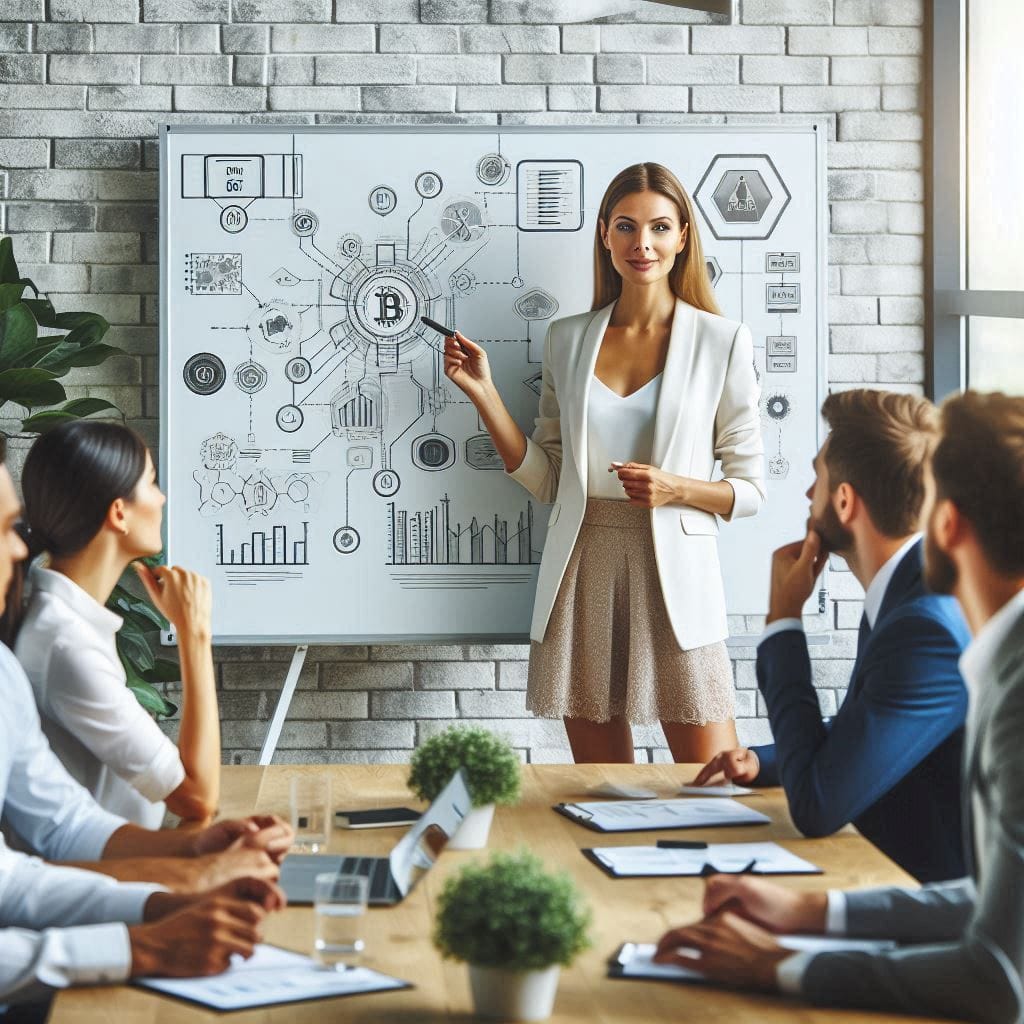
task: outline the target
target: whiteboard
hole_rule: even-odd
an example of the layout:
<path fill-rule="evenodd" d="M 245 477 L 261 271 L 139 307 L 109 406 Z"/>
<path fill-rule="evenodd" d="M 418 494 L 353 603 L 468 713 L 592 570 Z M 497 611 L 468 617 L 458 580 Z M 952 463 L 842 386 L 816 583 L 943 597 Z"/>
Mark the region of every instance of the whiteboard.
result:
<path fill-rule="evenodd" d="M 595 212 L 608 181 L 626 164 L 645 159 L 670 166 L 694 197 L 709 270 L 724 314 L 751 326 L 761 389 L 769 499 L 759 516 L 724 526 L 719 539 L 729 612 L 754 615 L 766 609 L 769 555 L 805 518 L 808 468 L 816 450 L 825 377 L 825 208 L 823 131 L 811 125 L 767 127 L 601 128 L 166 126 L 161 133 L 161 472 L 168 497 L 167 557 L 203 573 L 214 582 L 214 637 L 221 643 L 472 641 L 524 642 L 527 636 L 548 511 L 507 477 L 473 406 L 443 375 L 442 338 L 420 323 L 421 314 L 458 328 L 485 346 L 500 392 L 527 434 L 536 416 L 545 333 L 550 320 L 590 308 Z"/>

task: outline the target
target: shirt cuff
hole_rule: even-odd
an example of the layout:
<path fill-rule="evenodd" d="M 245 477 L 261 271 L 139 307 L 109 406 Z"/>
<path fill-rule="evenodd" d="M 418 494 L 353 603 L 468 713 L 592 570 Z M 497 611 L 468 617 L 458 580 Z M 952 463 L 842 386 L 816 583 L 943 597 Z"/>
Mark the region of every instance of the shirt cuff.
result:
<path fill-rule="evenodd" d="M 808 966 L 815 954 L 805 951 L 795 953 L 778 963 L 776 970 L 776 983 L 780 992 L 790 995 L 800 995 L 802 991 L 802 980 Z"/>
<path fill-rule="evenodd" d="M 178 748 L 168 739 L 164 737 L 155 755 L 148 766 L 137 775 L 129 780 L 131 785 L 144 797 L 152 803 L 159 803 L 181 785 L 186 775 Z"/>
<path fill-rule="evenodd" d="M 804 629 L 802 619 L 790 617 L 776 620 L 766 626 L 758 643 L 758 647 L 773 636 L 784 631 L 795 630 L 803 632 Z"/>
<path fill-rule="evenodd" d="M 527 438 L 527 447 L 522 462 L 514 470 L 506 471 L 506 475 L 528 489 L 533 491 L 546 476 L 549 466 L 549 462 L 543 447 L 531 438 Z"/>
<path fill-rule="evenodd" d="M 55 957 L 55 971 L 51 974 L 46 965 L 40 972 L 40 981 L 56 988 L 63 987 L 69 983 L 85 984 L 114 983 L 125 981 L 131 974 L 132 954 L 127 926 L 120 922 L 55 930 L 51 935 L 57 939 L 64 955 Z"/>
<path fill-rule="evenodd" d="M 837 890 L 828 890 L 827 895 L 827 907 L 825 927 L 825 934 L 833 936 L 845 935 L 847 931 L 847 900 L 844 892 Z"/>

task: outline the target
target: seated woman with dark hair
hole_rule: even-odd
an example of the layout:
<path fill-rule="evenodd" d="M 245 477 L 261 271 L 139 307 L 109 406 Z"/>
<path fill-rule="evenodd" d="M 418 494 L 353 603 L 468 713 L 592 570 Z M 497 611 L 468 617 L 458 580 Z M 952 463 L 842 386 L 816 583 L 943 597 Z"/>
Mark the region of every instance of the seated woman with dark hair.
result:
<path fill-rule="evenodd" d="M 186 820 L 204 820 L 215 812 L 219 795 L 220 735 L 211 640 L 211 599 L 209 581 L 177 566 L 150 569 L 135 560 L 161 551 L 164 497 L 157 484 L 153 461 L 142 438 L 122 425 L 92 421 L 65 423 L 37 440 L 29 452 L 21 479 L 30 553 L 47 557 L 29 571 L 29 595 L 22 622 L 11 622 L 15 652 L 30 679 L 49 742 L 72 775 L 88 789 L 103 807 L 147 828 L 160 828 L 166 808 Z M 126 686 L 126 674 L 115 645 L 122 619 L 105 605 L 126 568 L 132 563 L 152 602 L 173 625 L 180 649 L 183 701 L 178 745 L 168 739 Z"/>

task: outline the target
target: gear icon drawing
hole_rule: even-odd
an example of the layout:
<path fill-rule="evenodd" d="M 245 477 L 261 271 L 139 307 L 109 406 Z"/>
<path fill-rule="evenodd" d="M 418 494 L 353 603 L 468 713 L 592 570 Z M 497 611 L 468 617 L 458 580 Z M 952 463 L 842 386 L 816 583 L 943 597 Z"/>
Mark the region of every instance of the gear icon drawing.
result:
<path fill-rule="evenodd" d="M 788 394 L 776 391 L 768 394 L 764 401 L 764 410 L 768 417 L 774 421 L 781 422 L 788 418 L 792 410 L 792 400 Z"/>

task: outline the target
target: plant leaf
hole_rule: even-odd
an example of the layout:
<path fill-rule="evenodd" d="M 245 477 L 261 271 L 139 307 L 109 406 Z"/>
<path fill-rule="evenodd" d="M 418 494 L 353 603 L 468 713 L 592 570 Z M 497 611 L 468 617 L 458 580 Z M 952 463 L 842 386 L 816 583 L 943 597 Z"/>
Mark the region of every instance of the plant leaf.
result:
<path fill-rule="evenodd" d="M 124 624 L 117 634 L 117 646 L 123 660 L 127 659 L 137 674 L 153 668 L 155 663 L 155 659 L 144 631 L 137 626 L 129 616 L 125 616 Z"/>
<path fill-rule="evenodd" d="M 0 240 L 0 283 L 7 283 L 20 281 L 20 274 L 13 250 L 13 238 L 9 235 L 5 235 Z"/>
<path fill-rule="evenodd" d="M 124 354 L 123 350 L 106 344 L 98 343 L 86 346 L 68 345 L 65 337 L 57 347 L 42 357 L 36 365 L 52 372 L 57 376 L 63 376 L 73 367 L 92 366 L 101 364 L 114 355 Z"/>
<path fill-rule="evenodd" d="M 168 717 L 174 715 L 178 706 L 169 701 L 150 684 L 141 680 L 137 682 L 128 682 L 128 687 L 145 710 L 155 718 Z"/>
<path fill-rule="evenodd" d="M 62 423 L 83 418 L 102 411 L 112 410 L 120 416 L 120 411 L 113 405 L 105 400 L 96 398 L 82 398 L 66 402 L 61 408 L 33 414 L 22 421 L 22 432 L 42 434 Z"/>
<path fill-rule="evenodd" d="M 153 669 L 147 671 L 142 675 L 146 681 L 154 684 L 159 683 L 180 682 L 182 675 L 180 664 L 169 659 L 157 658 Z"/>
<path fill-rule="evenodd" d="M 23 301 L 22 297 L 26 284 L 20 281 L 0 284 L 0 311 L 5 311 L 13 307 Z"/>
<path fill-rule="evenodd" d="M 50 371 L 34 367 L 5 369 L 0 374 L 0 402 L 12 401 L 28 408 L 55 405 L 66 400 L 66 394 L 62 385 L 54 379 L 56 375 Z"/>
<path fill-rule="evenodd" d="M 0 314 L 0 370 L 24 366 L 23 357 L 38 345 L 38 327 L 30 309 L 25 302 L 20 302 Z"/>
<path fill-rule="evenodd" d="M 56 312 L 49 298 L 45 297 L 40 298 L 28 299 L 23 300 L 33 314 L 38 324 L 41 326 L 49 328 L 56 326 Z"/>

